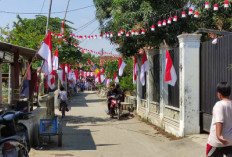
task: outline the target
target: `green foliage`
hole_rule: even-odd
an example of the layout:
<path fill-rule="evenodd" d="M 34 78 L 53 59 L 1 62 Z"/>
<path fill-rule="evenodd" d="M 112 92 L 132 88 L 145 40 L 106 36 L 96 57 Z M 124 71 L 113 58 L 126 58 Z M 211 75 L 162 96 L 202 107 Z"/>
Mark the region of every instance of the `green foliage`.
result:
<path fill-rule="evenodd" d="M 3 63 L 2 66 L 2 73 L 8 73 L 9 71 L 9 65 L 5 63 Z"/>
<path fill-rule="evenodd" d="M 195 7 L 198 8 L 200 15 L 199 27 L 204 28 L 220 30 L 223 30 L 232 31 L 232 19 L 231 15 L 232 11 L 232 8 L 230 7 L 226 9 L 223 7 L 224 3 L 224 0 L 212 1 L 210 2 L 211 8 L 212 9 L 205 9 L 204 6 L 206 0 L 200 0 L 202 1 L 194 0 L 192 2 Z M 217 3 L 219 7 L 219 10 L 215 12 L 212 8 L 215 3 Z"/>
<path fill-rule="evenodd" d="M 113 79 L 114 77 L 114 72 L 118 73 L 118 60 L 113 60 L 115 61 L 109 61 L 104 64 L 104 68 L 106 72 L 106 76 L 109 78 Z"/>
<path fill-rule="evenodd" d="M 176 36 L 184 32 L 193 32 L 195 29 L 195 25 L 191 18 L 188 18 L 184 20 L 178 19 L 180 21 L 169 26 L 158 29 L 154 32 L 150 31 L 151 25 L 158 23 L 158 21 L 169 18 L 161 15 L 183 7 L 188 3 L 184 0 L 129 0 L 113 0 L 109 2 L 106 0 L 94 0 L 94 3 L 97 9 L 96 18 L 100 21 L 102 32 L 106 32 L 111 31 L 116 34 L 119 30 L 123 29 L 127 31 L 134 29 L 135 30 L 147 29 L 146 31 L 146 35 L 144 35 L 129 37 L 121 36 L 120 38 L 116 36 L 111 39 L 114 43 L 120 44 L 119 45 L 118 51 L 124 54 L 124 56 L 130 56 L 137 52 L 141 48 L 147 46 L 151 46 L 158 47 L 160 43 L 162 43 L 164 38 L 169 44 L 173 44 L 177 42 Z M 176 14 L 175 12 L 169 16 L 173 16 Z M 154 18 L 159 17 L 160 18 Z"/>
<path fill-rule="evenodd" d="M 89 59 L 95 64 L 99 65 L 100 60 L 100 56 L 95 56 L 90 53 L 86 53 L 82 55 L 82 59 L 81 59 L 80 63 L 84 64 L 88 64 L 88 59 Z"/>
<path fill-rule="evenodd" d="M 195 32 L 199 28 L 204 28 L 211 29 L 232 31 L 232 8 L 230 7 L 227 9 L 223 8 L 224 0 L 210 1 L 211 8 L 207 10 L 204 7 L 204 3 L 209 0 L 194 0 L 190 1 L 186 0 L 121 0 L 113 0 L 109 2 L 108 0 L 93 0 L 97 10 L 96 17 L 100 22 L 102 32 L 106 32 L 111 31 L 115 34 L 122 29 L 126 31 L 146 29 L 146 34 L 137 36 L 129 37 L 125 37 L 125 35 L 120 37 L 116 36 L 111 39 L 111 41 L 119 45 L 118 51 L 124 54 L 124 56 L 130 56 L 137 52 L 141 48 L 148 46 L 158 48 L 160 44 L 165 40 L 169 45 L 176 46 L 178 42 L 177 36 L 183 33 L 191 33 Z M 172 24 L 161 28 L 157 28 L 153 33 L 150 29 L 151 25 L 157 25 L 158 21 L 161 21 L 170 17 L 176 16 L 181 17 L 181 12 L 184 11 L 188 12 L 189 7 L 193 8 L 198 9 L 199 13 L 199 18 L 197 19 L 192 16 L 188 16 L 183 19 L 178 17 L 178 22 L 172 22 Z M 213 11 L 213 6 L 216 2 L 220 8 L 218 12 Z M 209 39 L 208 34 L 204 34 L 202 40 L 204 41 Z M 168 12 L 171 15 L 167 15 Z"/>
<path fill-rule="evenodd" d="M 133 59 L 131 58 L 124 58 L 124 60 L 127 65 L 124 69 L 123 76 L 118 76 L 119 77 L 120 82 L 119 83 L 120 86 L 122 90 L 133 92 L 134 88 L 135 90 L 135 85 L 133 85 Z M 113 79 L 114 77 L 114 72 L 116 72 L 117 74 L 118 75 L 118 64 L 118 60 L 113 60 L 115 61 L 112 61 L 105 63 L 104 68 L 106 72 L 106 76 L 109 78 Z"/>
<path fill-rule="evenodd" d="M 38 50 L 41 43 L 45 37 L 47 16 L 38 16 L 34 19 L 21 18 L 18 14 L 17 19 L 18 21 L 13 23 L 13 29 L 9 31 L 9 27 L 1 28 L 2 34 L 0 37 L 1 40 L 17 45 Z M 82 59 L 81 58 L 81 52 L 71 44 L 71 42 L 75 43 L 74 39 L 69 37 L 69 32 L 71 32 L 75 29 L 66 24 L 73 22 L 67 21 L 66 20 L 65 27 L 65 36 L 68 41 L 68 44 L 63 43 L 62 39 L 52 38 L 53 46 L 53 52 L 54 52 L 57 46 L 62 45 L 59 49 L 59 58 L 61 63 L 65 63 L 74 64 Z M 57 17 L 55 18 L 50 18 L 50 20 L 49 27 L 51 31 L 56 33 L 60 33 L 62 22 L 64 20 Z M 37 69 L 37 68 L 41 66 L 41 61 L 35 61 L 32 67 Z"/>

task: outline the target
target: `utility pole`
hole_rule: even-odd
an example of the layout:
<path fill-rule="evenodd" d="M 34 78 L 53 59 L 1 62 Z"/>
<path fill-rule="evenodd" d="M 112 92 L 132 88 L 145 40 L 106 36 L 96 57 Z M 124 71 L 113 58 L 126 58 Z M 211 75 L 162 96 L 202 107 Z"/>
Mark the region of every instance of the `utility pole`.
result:
<path fill-rule="evenodd" d="M 67 5 L 65 14 L 64 18 L 64 22 L 65 21 L 68 9 L 70 1 L 71 0 L 68 0 L 68 4 Z"/>
<path fill-rule="evenodd" d="M 53 0 L 50 0 L 49 12 L 48 15 L 47 20 L 46 31 L 46 35 L 48 33 L 49 25 L 50 17 L 51 13 L 52 1 Z"/>

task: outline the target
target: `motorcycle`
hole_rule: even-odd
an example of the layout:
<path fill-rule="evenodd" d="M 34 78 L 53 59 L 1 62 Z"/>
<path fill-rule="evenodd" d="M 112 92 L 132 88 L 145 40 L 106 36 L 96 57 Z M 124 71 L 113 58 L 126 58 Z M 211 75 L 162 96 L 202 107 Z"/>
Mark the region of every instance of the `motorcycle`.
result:
<path fill-rule="evenodd" d="M 7 112 L 0 116 L 0 125 L 4 125 L 5 126 L 1 128 L 0 150 L 0 156 L 3 157 L 27 157 L 31 147 L 30 148 L 29 136 L 27 127 L 23 124 L 22 123 L 18 123 L 18 120 L 27 118 L 28 114 L 29 113 L 24 113 L 20 111 L 9 111 L 11 112 Z"/>
<path fill-rule="evenodd" d="M 117 115 L 117 119 L 120 120 L 121 111 L 121 107 L 120 103 L 119 96 L 113 96 L 115 95 L 109 97 L 110 105 L 110 112 L 109 113 L 112 119 L 114 116 L 115 115 Z"/>

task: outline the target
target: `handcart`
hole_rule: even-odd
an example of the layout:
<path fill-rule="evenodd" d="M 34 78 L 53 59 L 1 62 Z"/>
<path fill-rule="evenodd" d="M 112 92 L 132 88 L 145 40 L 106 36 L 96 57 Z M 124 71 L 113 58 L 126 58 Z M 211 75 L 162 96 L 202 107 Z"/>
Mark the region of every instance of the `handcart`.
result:
<path fill-rule="evenodd" d="M 49 136 L 49 141 L 51 140 L 51 136 L 59 135 L 58 136 L 58 146 L 61 147 L 62 145 L 62 135 L 63 135 L 62 131 L 62 127 L 59 121 L 58 116 L 54 119 L 40 119 L 40 131 L 39 135 L 40 137 L 45 136 Z"/>

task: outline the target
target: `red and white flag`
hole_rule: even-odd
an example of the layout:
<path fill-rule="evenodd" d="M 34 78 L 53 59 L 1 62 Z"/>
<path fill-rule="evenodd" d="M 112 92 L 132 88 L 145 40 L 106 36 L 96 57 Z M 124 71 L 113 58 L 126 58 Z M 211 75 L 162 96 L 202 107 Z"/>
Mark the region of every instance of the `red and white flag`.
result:
<path fill-rule="evenodd" d="M 58 70 L 59 64 L 58 52 L 58 48 L 57 47 L 54 55 L 53 58 L 53 70 Z"/>
<path fill-rule="evenodd" d="M 88 61 L 89 65 L 92 65 L 92 62 L 89 58 Z"/>
<path fill-rule="evenodd" d="M 58 77 L 61 82 L 62 85 L 64 85 L 65 77 L 63 81 L 63 70 L 57 70 Z"/>
<path fill-rule="evenodd" d="M 65 20 L 63 20 L 62 23 L 61 33 L 64 33 L 65 29 Z"/>
<path fill-rule="evenodd" d="M 51 74 L 47 75 L 48 81 L 49 82 L 47 82 L 50 89 L 54 89 L 56 87 L 55 84 L 55 76 L 53 75 L 49 75 Z"/>
<path fill-rule="evenodd" d="M 45 61 L 46 63 L 47 61 L 47 68 L 48 68 L 46 72 L 48 72 L 47 74 L 48 76 L 51 72 L 52 73 L 53 68 L 52 67 L 53 62 L 52 61 L 52 48 L 51 33 L 49 30 L 48 33 L 41 45 L 40 49 L 39 49 L 38 53 Z"/>
<path fill-rule="evenodd" d="M 65 73 L 69 74 L 68 73 L 68 66 L 70 65 L 66 64 L 65 65 Z"/>
<path fill-rule="evenodd" d="M 27 63 L 28 72 L 27 73 L 27 80 L 31 80 L 31 70 L 30 65 L 31 64 Z"/>
<path fill-rule="evenodd" d="M 119 82 L 119 79 L 116 72 L 114 72 L 114 82 L 117 83 Z"/>
<path fill-rule="evenodd" d="M 133 72 L 133 84 L 135 84 L 137 79 L 137 72 L 139 68 L 138 67 L 137 58 L 135 54 L 134 59 Z"/>
<path fill-rule="evenodd" d="M 64 83 L 66 79 L 65 72 L 66 67 L 65 69 L 66 65 L 66 64 L 61 64 L 60 67 L 61 65 L 62 73 L 62 80 Z"/>
<path fill-rule="evenodd" d="M 143 54 L 142 61 L 141 70 L 140 77 L 140 81 L 143 86 L 145 85 L 146 80 L 145 79 L 146 71 L 150 70 L 150 67 L 149 62 L 147 58 L 145 51 Z"/>
<path fill-rule="evenodd" d="M 122 76 L 124 68 L 126 67 L 126 63 L 120 58 L 122 57 L 119 57 L 119 76 Z"/>
<path fill-rule="evenodd" d="M 75 69 L 74 71 L 76 79 L 77 81 L 78 79 L 78 71 Z"/>
<path fill-rule="evenodd" d="M 166 49 L 166 64 L 165 75 L 165 79 L 164 81 L 170 85 L 173 86 L 175 86 L 176 80 L 177 82 L 177 77 L 176 72 L 174 68 L 172 60 L 169 52 L 167 48 Z"/>

